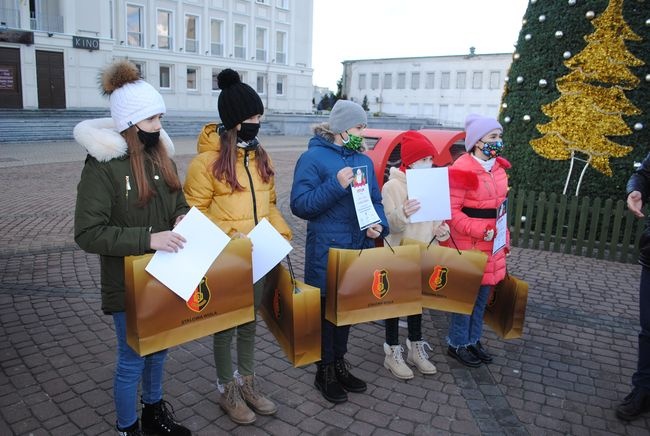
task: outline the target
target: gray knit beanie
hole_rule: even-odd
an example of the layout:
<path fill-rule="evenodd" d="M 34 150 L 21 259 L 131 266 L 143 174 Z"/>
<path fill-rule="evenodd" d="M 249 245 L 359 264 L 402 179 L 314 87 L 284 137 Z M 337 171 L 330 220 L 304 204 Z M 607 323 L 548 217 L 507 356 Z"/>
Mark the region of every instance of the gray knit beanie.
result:
<path fill-rule="evenodd" d="M 338 100 L 335 104 L 330 113 L 329 122 L 330 131 L 336 134 L 343 132 L 350 128 L 360 125 L 367 125 L 367 115 L 363 108 L 357 103 L 347 100 Z"/>

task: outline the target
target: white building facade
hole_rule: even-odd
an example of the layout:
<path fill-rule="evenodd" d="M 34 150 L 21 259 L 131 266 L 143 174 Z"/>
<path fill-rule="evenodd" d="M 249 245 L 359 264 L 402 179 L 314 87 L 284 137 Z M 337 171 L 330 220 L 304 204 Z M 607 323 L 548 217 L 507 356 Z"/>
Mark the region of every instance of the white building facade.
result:
<path fill-rule="evenodd" d="M 313 0 L 0 0 L 0 107 L 27 108 L 105 108 L 108 102 L 99 93 L 98 78 L 101 69 L 116 59 L 128 58 L 137 65 L 145 79 L 162 93 L 169 111 L 183 112 L 214 111 L 219 93 L 216 77 L 223 68 L 232 68 L 239 72 L 243 80 L 257 90 L 269 112 L 311 112 L 313 92 L 312 79 L 312 34 Z"/>
<path fill-rule="evenodd" d="M 470 113 L 477 113 L 488 116 L 497 116 L 507 74 L 512 58 L 512 54 L 475 54 L 472 48 L 469 55 L 399 58 L 344 61 L 343 84 L 343 94 L 361 104 L 366 97 L 370 112 L 391 115 L 401 115 L 432 118 L 444 125 L 455 126 L 462 126 L 466 115 Z"/>

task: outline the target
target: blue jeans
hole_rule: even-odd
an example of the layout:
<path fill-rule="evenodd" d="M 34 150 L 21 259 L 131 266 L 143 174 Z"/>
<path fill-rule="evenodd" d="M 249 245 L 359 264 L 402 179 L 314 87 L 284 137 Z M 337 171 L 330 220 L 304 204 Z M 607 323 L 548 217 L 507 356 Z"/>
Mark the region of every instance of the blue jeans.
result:
<path fill-rule="evenodd" d="M 162 382 L 164 362 L 167 354 L 167 350 L 160 351 L 143 357 L 139 356 L 126 342 L 126 312 L 114 312 L 113 317 L 117 339 L 117 360 L 114 378 L 114 398 L 118 427 L 123 429 L 133 424 L 137 419 L 137 396 L 138 386 L 142 379 L 142 401 L 147 404 L 152 404 L 162 400 Z"/>
<path fill-rule="evenodd" d="M 474 345 L 479 341 L 482 335 L 483 323 L 483 319 L 489 293 L 492 285 L 481 285 L 473 309 L 472 314 L 468 315 L 453 313 L 450 318 L 449 332 L 447 338 L 447 344 L 455 348 L 463 346 Z"/>
<path fill-rule="evenodd" d="M 638 338 L 638 357 L 637 370 L 632 377 L 632 384 L 636 387 L 640 388 L 646 391 L 650 391 L 650 268 L 643 266 L 641 275 L 640 286 L 639 306 L 640 314 L 640 323 L 641 329 Z"/>
<path fill-rule="evenodd" d="M 321 345 L 321 364 L 327 365 L 343 358 L 347 352 L 347 346 L 351 325 L 338 326 L 325 319 L 326 307 L 326 298 L 321 295 L 321 324 L 322 328 Z"/>

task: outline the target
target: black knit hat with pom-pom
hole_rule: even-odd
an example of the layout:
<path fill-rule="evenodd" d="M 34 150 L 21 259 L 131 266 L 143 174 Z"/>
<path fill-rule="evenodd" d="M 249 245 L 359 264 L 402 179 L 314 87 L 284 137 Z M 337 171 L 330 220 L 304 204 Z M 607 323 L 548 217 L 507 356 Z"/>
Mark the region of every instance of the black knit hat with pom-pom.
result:
<path fill-rule="evenodd" d="M 238 73 L 231 69 L 225 69 L 218 74 L 217 78 L 218 86 L 221 90 L 218 100 L 218 109 L 221 120 L 224 127 L 229 130 L 251 117 L 258 114 L 262 115 L 264 111 L 262 100 L 254 89 L 248 85 L 242 82 Z"/>

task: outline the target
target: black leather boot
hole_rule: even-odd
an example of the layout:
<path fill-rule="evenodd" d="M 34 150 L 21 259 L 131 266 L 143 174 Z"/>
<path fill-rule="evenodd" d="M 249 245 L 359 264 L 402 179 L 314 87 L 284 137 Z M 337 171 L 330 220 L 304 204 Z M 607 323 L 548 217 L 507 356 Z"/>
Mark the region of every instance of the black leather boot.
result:
<path fill-rule="evenodd" d="M 481 365 L 482 361 L 469 351 L 467 347 L 463 346 L 457 347 L 448 346 L 447 354 L 454 358 L 466 366 L 471 367 L 478 367 Z"/>
<path fill-rule="evenodd" d="M 353 375 L 348 371 L 351 366 L 345 359 L 342 358 L 335 361 L 334 365 L 335 365 L 336 378 L 346 391 L 359 393 L 366 391 L 367 387 L 366 383 Z"/>
<path fill-rule="evenodd" d="M 146 434 L 150 433 L 159 435 L 180 436 L 191 436 L 191 430 L 175 422 L 173 411 L 168 410 L 166 401 L 161 400 L 153 404 L 142 403 L 142 431 Z"/>
<path fill-rule="evenodd" d="M 348 400 L 347 394 L 341 385 L 337 380 L 335 373 L 334 362 L 326 365 L 319 363 L 314 383 L 316 387 L 322 394 L 325 399 L 333 403 L 342 403 Z"/>
<path fill-rule="evenodd" d="M 116 428 L 119 436 L 142 436 L 143 434 L 140 429 L 139 420 L 136 420 L 135 423 L 128 427 L 123 429 L 119 428 L 116 424 Z"/>
<path fill-rule="evenodd" d="M 650 394 L 642 389 L 635 387 L 630 394 L 625 397 L 623 401 L 616 409 L 616 415 L 620 420 L 630 421 L 636 419 L 640 415 L 650 410 Z"/>
<path fill-rule="evenodd" d="M 490 363 L 494 360 L 492 357 L 483 347 L 479 340 L 475 345 L 470 345 L 466 348 L 476 357 L 484 363 Z"/>

